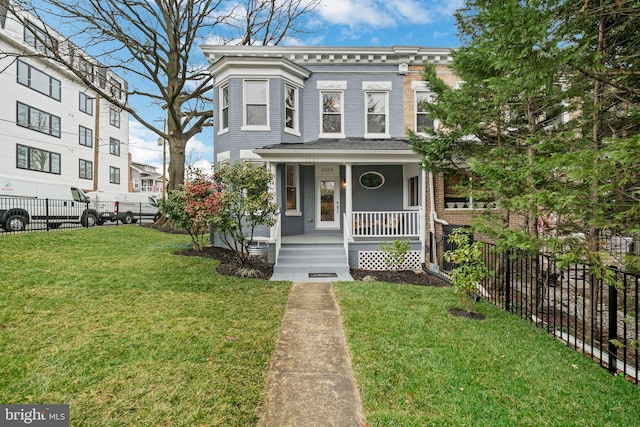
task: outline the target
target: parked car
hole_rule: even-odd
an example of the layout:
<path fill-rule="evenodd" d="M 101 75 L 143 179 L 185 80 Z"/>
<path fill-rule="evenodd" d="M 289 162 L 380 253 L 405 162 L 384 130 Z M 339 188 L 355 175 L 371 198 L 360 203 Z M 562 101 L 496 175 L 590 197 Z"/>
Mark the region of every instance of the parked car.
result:
<path fill-rule="evenodd" d="M 64 223 L 80 223 L 84 226 L 89 227 L 95 225 L 97 221 L 97 212 L 89 206 L 89 201 L 85 193 L 80 189 L 71 185 L 4 176 L 0 176 L 0 226 L 6 231 L 23 231 L 29 223 L 35 222 L 46 223 L 48 228 L 58 228 Z"/>
<path fill-rule="evenodd" d="M 140 193 L 123 193 L 100 191 L 93 191 L 85 193 L 91 202 L 91 206 L 98 212 L 98 223 L 102 224 L 108 221 L 114 222 L 119 221 L 125 224 L 130 224 L 136 222 L 138 218 L 148 218 L 156 221 L 160 215 L 156 196 Z"/>

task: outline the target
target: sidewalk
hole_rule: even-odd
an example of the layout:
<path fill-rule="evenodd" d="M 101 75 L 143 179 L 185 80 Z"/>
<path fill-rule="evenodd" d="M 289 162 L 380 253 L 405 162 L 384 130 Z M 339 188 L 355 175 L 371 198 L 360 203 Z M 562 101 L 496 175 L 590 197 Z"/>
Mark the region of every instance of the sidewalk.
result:
<path fill-rule="evenodd" d="M 293 283 L 267 380 L 265 405 L 260 409 L 259 427 L 307 426 L 321 426 L 358 427 L 364 424 L 360 398 L 354 378 L 339 311 L 335 300 L 331 283 Z"/>

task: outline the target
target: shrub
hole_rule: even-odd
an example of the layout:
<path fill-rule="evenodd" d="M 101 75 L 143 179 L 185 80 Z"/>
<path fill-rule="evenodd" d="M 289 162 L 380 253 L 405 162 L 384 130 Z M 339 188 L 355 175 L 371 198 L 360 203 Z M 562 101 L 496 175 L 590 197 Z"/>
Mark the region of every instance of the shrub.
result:
<path fill-rule="evenodd" d="M 390 243 L 388 242 L 380 242 L 380 246 L 385 254 L 385 265 L 393 271 L 397 271 L 402 264 L 404 263 L 406 254 L 410 248 L 410 242 L 407 240 L 396 240 Z"/>

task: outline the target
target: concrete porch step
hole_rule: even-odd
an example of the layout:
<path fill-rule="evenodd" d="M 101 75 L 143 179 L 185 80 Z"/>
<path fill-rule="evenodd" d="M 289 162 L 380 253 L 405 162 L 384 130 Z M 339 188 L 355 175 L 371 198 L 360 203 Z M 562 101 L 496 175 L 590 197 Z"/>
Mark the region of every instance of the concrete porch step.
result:
<path fill-rule="evenodd" d="M 286 277 L 308 278 L 308 281 L 318 281 L 317 278 L 326 281 L 353 280 L 349 273 L 350 269 L 343 244 L 311 244 L 297 243 L 295 244 L 283 244 L 274 268 L 274 274 L 271 280 L 287 280 Z"/>

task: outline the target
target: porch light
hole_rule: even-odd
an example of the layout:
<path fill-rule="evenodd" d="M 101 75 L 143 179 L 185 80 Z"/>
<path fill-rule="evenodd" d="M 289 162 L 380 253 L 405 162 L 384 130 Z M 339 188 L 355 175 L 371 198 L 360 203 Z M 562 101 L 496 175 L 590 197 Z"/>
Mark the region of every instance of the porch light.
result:
<path fill-rule="evenodd" d="M 347 184 L 346 185 L 346 180 L 347 179 L 343 178 L 341 184 L 341 188 L 344 190 L 346 190 Z"/>

